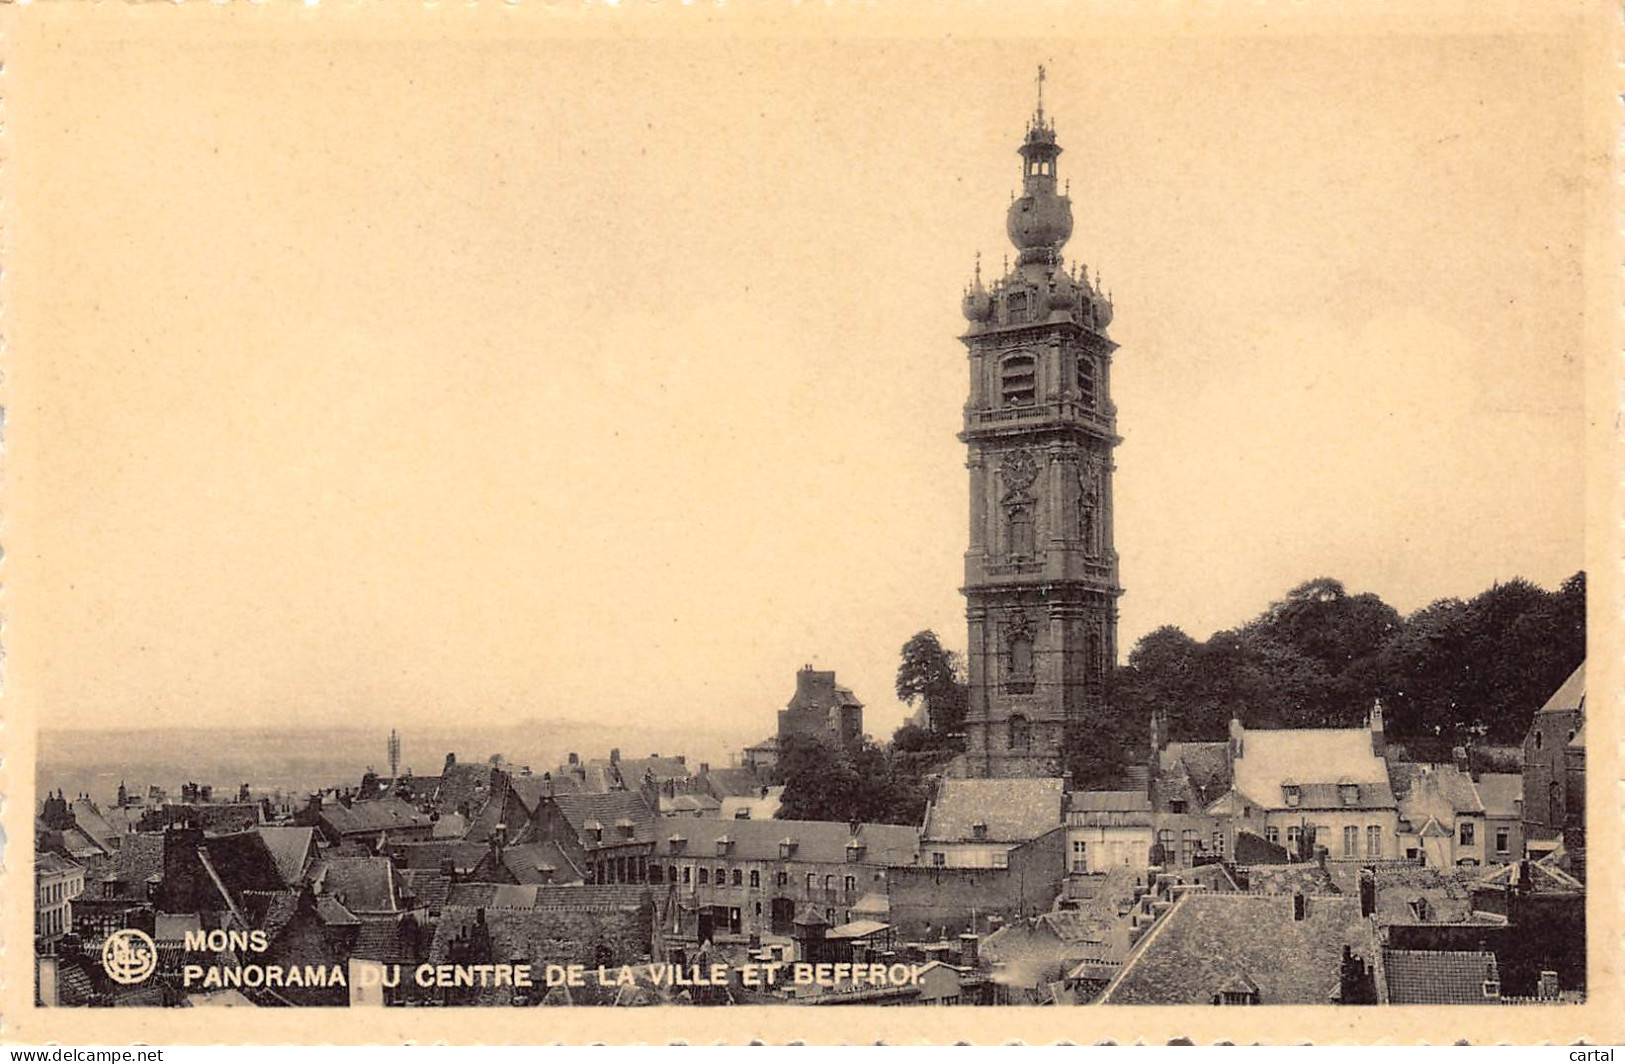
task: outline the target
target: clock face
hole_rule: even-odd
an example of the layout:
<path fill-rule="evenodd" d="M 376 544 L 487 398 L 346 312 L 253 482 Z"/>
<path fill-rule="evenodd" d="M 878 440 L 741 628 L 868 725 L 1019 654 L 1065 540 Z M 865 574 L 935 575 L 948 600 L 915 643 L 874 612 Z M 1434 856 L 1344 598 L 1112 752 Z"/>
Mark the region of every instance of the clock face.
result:
<path fill-rule="evenodd" d="M 1037 475 L 1037 463 L 1030 451 L 1018 450 L 1013 452 L 1004 459 L 1001 470 L 1007 488 L 1011 490 L 1025 489 L 1033 483 Z"/>

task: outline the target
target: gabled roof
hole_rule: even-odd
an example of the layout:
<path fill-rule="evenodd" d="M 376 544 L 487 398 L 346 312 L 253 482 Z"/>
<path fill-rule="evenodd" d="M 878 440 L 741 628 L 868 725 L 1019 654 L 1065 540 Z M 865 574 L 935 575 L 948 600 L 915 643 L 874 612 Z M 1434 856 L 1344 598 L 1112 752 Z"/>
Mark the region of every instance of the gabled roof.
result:
<path fill-rule="evenodd" d="M 201 849 L 233 902 L 245 891 L 276 891 L 287 885 L 265 841 L 257 829 L 204 838 Z"/>
<path fill-rule="evenodd" d="M 438 870 L 412 869 L 398 872 L 399 881 L 403 884 L 414 906 L 427 909 L 432 916 L 441 910 L 449 897 L 453 884 L 451 879 L 441 875 Z"/>
<path fill-rule="evenodd" d="M 1368 923 L 1361 916 L 1357 897 L 1308 897 L 1305 919 L 1295 920 L 1293 897 L 1195 892 L 1184 895 L 1136 945 L 1100 1000 L 1106 1004 L 1208 1004 L 1239 976 L 1256 986 L 1259 1004 L 1324 1004 L 1326 987 L 1338 983 L 1345 945 L 1367 961 L 1374 959 L 1376 944 Z"/>
<path fill-rule="evenodd" d="M 117 841 L 121 833 L 107 820 L 98 805 L 89 798 L 81 797 L 73 801 L 69 808 L 79 829 L 83 832 L 105 851 L 110 853 L 117 848 Z"/>
<path fill-rule="evenodd" d="M 1373 751 L 1371 732 L 1365 729 L 1246 729 L 1243 734 L 1242 756 L 1234 761 L 1235 787 L 1270 810 L 1290 808 L 1284 795 L 1284 785 L 1295 783 L 1300 790 L 1300 809 L 1332 809 L 1343 808 L 1378 809 L 1396 808 L 1385 761 Z M 1351 806 L 1345 805 L 1339 784 L 1351 782 L 1359 786 L 1358 800 Z"/>
<path fill-rule="evenodd" d="M 385 847 L 386 852 L 404 868 L 439 871 L 443 861 L 450 859 L 457 871 L 464 873 L 473 871 L 489 853 L 489 848 L 486 844 L 459 840 L 433 840 L 420 842 L 390 842 Z"/>
<path fill-rule="evenodd" d="M 77 871 L 82 872 L 84 867 L 69 859 L 50 852 L 37 852 L 35 856 L 35 871 L 36 877 L 41 877 L 71 873 Z"/>
<path fill-rule="evenodd" d="M 1483 773 L 1478 780 L 1478 791 L 1486 816 L 1500 818 L 1516 818 L 1521 815 L 1522 775 L 1511 773 Z"/>
<path fill-rule="evenodd" d="M 1475 951 L 1430 951 L 1385 949 L 1382 957 L 1388 1004 L 1401 1005 L 1460 1005 L 1494 1003 L 1500 998 L 1498 965 L 1494 953 Z M 1493 994 L 1486 994 L 1485 983 L 1492 984 Z"/>
<path fill-rule="evenodd" d="M 729 839 L 728 857 L 742 860 L 779 861 L 781 842 L 789 838 L 795 845 L 789 861 L 838 864 L 848 861 L 848 845 L 855 840 L 848 824 L 828 821 L 759 820 L 728 820 L 698 818 L 664 820 L 654 854 L 663 859 L 692 858 L 703 862 L 718 857 L 717 844 L 720 839 Z M 918 854 L 918 830 L 910 826 L 867 824 L 860 826 L 856 840 L 863 847 L 861 863 L 885 866 L 912 865 Z"/>
<path fill-rule="evenodd" d="M 122 882 L 136 884 L 143 883 L 155 876 L 161 876 L 164 869 L 164 837 L 162 832 L 128 834 L 121 837 L 113 877 Z"/>
<path fill-rule="evenodd" d="M 164 819 L 172 824 L 184 818 L 189 819 L 207 834 L 224 834 L 245 831 L 262 823 L 262 810 L 258 803 L 239 803 L 202 802 L 198 803 L 169 803 L 164 806 Z"/>
<path fill-rule="evenodd" d="M 335 898 L 347 909 L 357 914 L 395 912 L 399 909 L 393 866 L 389 859 L 380 857 L 328 856 L 316 877 L 317 893 Z"/>
<path fill-rule="evenodd" d="M 1290 864 L 1253 865 L 1240 870 L 1246 874 L 1248 891 L 1270 895 L 1289 895 L 1296 893 L 1315 895 L 1336 895 L 1341 893 L 1329 871 L 1316 861 Z"/>
<path fill-rule="evenodd" d="M 1409 780 L 1405 795 L 1398 803 L 1400 816 L 1415 828 L 1431 819 L 1451 825 L 1458 816 L 1481 815 L 1485 812 L 1477 787 L 1470 776 L 1460 771 L 1452 764 L 1426 765 L 1397 764 L 1390 767 Z"/>
<path fill-rule="evenodd" d="M 469 821 L 460 813 L 454 811 L 440 816 L 434 823 L 430 836 L 435 839 L 459 839 L 465 836 L 469 829 Z"/>
<path fill-rule="evenodd" d="M 1227 742 L 1170 742 L 1158 754 L 1159 783 L 1172 791 L 1188 786 L 1190 793 L 1170 793 L 1166 797 L 1186 800 L 1192 805 L 1207 804 L 1229 789 L 1233 783 Z"/>
<path fill-rule="evenodd" d="M 1064 824 L 1065 781 L 1058 778 L 956 779 L 942 779 L 928 807 L 922 839 L 929 842 L 971 841 L 977 838 L 976 824 L 985 825 L 984 840 L 1015 843 L 1030 841 Z"/>
<path fill-rule="evenodd" d="M 1537 713 L 1583 712 L 1586 692 L 1585 677 L 1585 662 L 1581 663 L 1539 709 Z"/>
<path fill-rule="evenodd" d="M 1379 925 L 1426 923 L 1462 923 L 1473 922 L 1470 888 L 1474 878 L 1473 871 L 1386 864 L 1379 864 L 1372 871 L 1376 893 L 1375 919 Z"/>
<path fill-rule="evenodd" d="M 583 881 L 586 873 L 572 862 L 568 854 L 556 843 L 550 840 L 507 847 L 502 852 L 502 866 L 521 884 L 557 883 L 565 884 Z"/>
<path fill-rule="evenodd" d="M 311 861 L 315 831 L 312 827 L 262 826 L 256 829 L 270 854 L 283 884 L 289 887 L 297 886 L 303 879 Z"/>
<path fill-rule="evenodd" d="M 658 816 L 649 806 L 638 790 L 556 795 L 552 800 L 586 847 L 591 849 L 601 845 L 616 845 L 653 842 L 657 833 Z M 595 821 L 602 829 L 602 843 L 593 840 L 588 825 Z M 621 821 L 630 821 L 632 830 L 629 836 L 616 828 Z"/>
<path fill-rule="evenodd" d="M 361 919 L 355 942 L 350 951 L 352 957 L 389 964 L 412 965 L 420 959 L 420 951 L 426 948 L 428 936 L 422 931 L 416 919 L 409 914 L 367 918 Z"/>
<path fill-rule="evenodd" d="M 336 834 L 342 836 L 377 833 L 383 831 L 427 827 L 431 823 L 429 815 L 406 802 L 392 797 L 373 800 L 358 801 L 347 807 L 337 802 L 323 805 L 319 818 Z"/>
<path fill-rule="evenodd" d="M 728 797 L 760 797 L 762 789 L 768 782 L 757 775 L 751 767 L 710 768 L 702 777 L 702 783 L 713 797 L 720 799 Z"/>

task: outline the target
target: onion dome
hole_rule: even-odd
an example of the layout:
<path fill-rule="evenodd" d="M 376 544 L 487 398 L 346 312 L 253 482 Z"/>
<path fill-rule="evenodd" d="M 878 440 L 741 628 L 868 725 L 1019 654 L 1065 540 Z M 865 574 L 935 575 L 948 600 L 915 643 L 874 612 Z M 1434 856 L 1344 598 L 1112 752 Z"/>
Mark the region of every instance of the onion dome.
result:
<path fill-rule="evenodd" d="M 1056 270 L 1051 273 L 1048 280 L 1047 307 L 1053 311 L 1073 309 L 1077 303 L 1077 289 L 1070 277 L 1064 271 Z"/>
<path fill-rule="evenodd" d="M 983 285 L 980 270 L 980 257 L 978 254 L 973 283 L 966 291 L 962 304 L 962 311 L 967 320 L 974 322 L 984 322 L 990 318 L 993 308 L 993 300 L 991 295 Z"/>
<path fill-rule="evenodd" d="M 1113 316 L 1113 306 L 1109 298 L 1103 294 L 1097 293 L 1091 298 L 1097 328 L 1104 329 L 1111 323 Z"/>
<path fill-rule="evenodd" d="M 1049 260 L 1072 235 L 1073 219 L 1069 198 L 1056 193 L 1052 188 L 1034 188 L 1015 200 L 1010 206 L 1007 217 L 1007 232 L 1012 242 L 1021 252 L 1018 261 L 1024 263 Z"/>

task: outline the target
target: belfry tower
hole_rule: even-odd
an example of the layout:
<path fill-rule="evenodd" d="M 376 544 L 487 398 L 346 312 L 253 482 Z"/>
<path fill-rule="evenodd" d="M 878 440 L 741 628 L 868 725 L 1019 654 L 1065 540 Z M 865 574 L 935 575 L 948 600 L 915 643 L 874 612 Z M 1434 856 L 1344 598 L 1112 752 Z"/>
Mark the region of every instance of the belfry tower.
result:
<path fill-rule="evenodd" d="M 1118 561 L 1113 542 L 1112 455 L 1117 443 L 1109 372 L 1115 344 L 1106 335 L 1113 307 L 1084 269 L 1066 270 L 1060 251 L 1073 231 L 1072 203 L 1057 182 L 1058 145 L 1053 125 L 1044 113 L 1040 67 L 1038 104 L 1021 146 L 1023 193 L 1010 204 L 1006 229 L 1018 252 L 1014 267 L 986 288 L 979 268 L 964 298 L 970 387 L 960 439 L 969 446 L 970 528 L 964 591 L 967 600 L 969 696 L 966 769 L 975 778 L 1059 775 L 1062 733 L 1085 707 L 1102 699 L 1105 677 L 1116 656 Z"/>

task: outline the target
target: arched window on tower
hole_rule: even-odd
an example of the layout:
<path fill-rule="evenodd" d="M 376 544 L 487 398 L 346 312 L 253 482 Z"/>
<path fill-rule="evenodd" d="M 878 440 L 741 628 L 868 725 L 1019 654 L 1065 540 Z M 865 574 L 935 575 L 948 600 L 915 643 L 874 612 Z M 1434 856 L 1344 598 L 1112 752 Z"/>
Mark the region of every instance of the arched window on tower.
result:
<path fill-rule="evenodd" d="M 1089 680 L 1094 681 L 1102 677 L 1104 673 L 1104 659 L 1101 635 L 1098 630 L 1090 630 L 1087 639 L 1087 651 L 1086 660 L 1089 671 Z"/>
<path fill-rule="evenodd" d="M 1026 717 L 1020 714 L 1015 714 L 1009 720 L 1009 747 L 1014 750 L 1025 750 L 1029 745 L 1031 740 L 1029 723 Z"/>
<path fill-rule="evenodd" d="M 1032 405 L 1036 400 L 1036 363 L 1034 358 L 1027 354 L 1018 354 L 1007 357 L 1001 364 L 1001 395 L 1002 405 L 1007 407 Z"/>
<path fill-rule="evenodd" d="M 1035 550 L 1035 539 L 1032 508 L 1028 505 L 1022 504 L 1013 506 L 1008 511 L 1009 537 L 1009 552 L 1012 557 L 1021 558 L 1031 558 Z"/>
<path fill-rule="evenodd" d="M 1012 636 L 1010 643 L 1010 670 L 1011 678 L 1017 680 L 1027 680 L 1033 676 L 1033 646 L 1031 636 L 1023 632 Z"/>
<path fill-rule="evenodd" d="M 1076 382 L 1081 404 L 1092 410 L 1097 403 L 1097 368 L 1093 357 L 1086 353 L 1078 356 L 1076 362 Z"/>
<path fill-rule="evenodd" d="M 1548 791 L 1548 820 L 1549 826 L 1556 826 L 1562 819 L 1561 807 L 1563 798 L 1561 784 L 1556 780 L 1549 782 Z"/>

